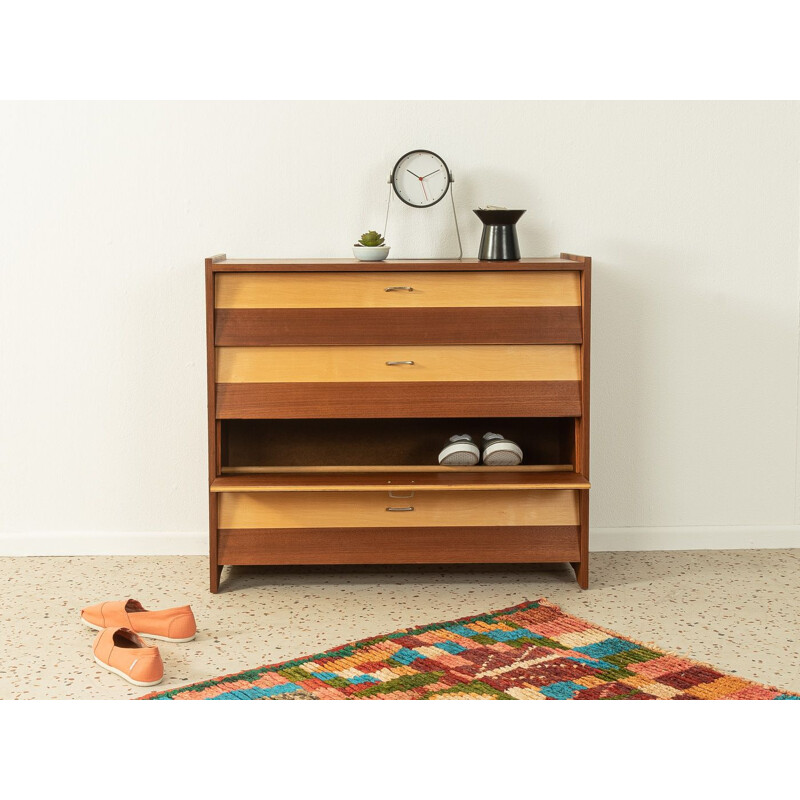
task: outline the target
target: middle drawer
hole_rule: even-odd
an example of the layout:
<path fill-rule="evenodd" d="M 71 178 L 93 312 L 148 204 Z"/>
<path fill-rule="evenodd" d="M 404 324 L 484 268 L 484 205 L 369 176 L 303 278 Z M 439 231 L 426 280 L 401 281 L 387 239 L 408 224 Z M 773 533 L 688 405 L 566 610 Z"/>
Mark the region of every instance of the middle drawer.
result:
<path fill-rule="evenodd" d="M 575 345 L 501 345 L 387 346 L 234 347 L 217 348 L 216 374 L 218 383 L 345 382 L 487 381 L 578 381 L 580 377 L 579 347 Z"/>
<path fill-rule="evenodd" d="M 579 345 L 452 345 L 432 346 L 378 346 L 240 347 L 216 348 L 216 415 L 218 419 L 372 417 L 579 416 L 581 412 Z"/>

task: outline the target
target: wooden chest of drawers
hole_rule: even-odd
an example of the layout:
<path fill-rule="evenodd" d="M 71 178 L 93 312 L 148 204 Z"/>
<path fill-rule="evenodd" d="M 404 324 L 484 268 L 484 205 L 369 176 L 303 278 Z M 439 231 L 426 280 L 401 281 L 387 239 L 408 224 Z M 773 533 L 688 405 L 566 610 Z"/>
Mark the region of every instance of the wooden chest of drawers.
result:
<path fill-rule="evenodd" d="M 459 261 L 361 263 L 354 260 L 228 260 L 222 255 L 206 260 L 208 358 L 211 591 L 216 593 L 224 564 L 491 563 L 566 561 L 573 564 L 580 586 L 588 587 L 588 415 L 590 259 L 564 254 L 557 258 L 501 262 Z M 518 467 L 440 467 L 436 455 L 450 435 L 469 431 L 476 440 L 491 429 L 519 442 L 526 456 Z"/>

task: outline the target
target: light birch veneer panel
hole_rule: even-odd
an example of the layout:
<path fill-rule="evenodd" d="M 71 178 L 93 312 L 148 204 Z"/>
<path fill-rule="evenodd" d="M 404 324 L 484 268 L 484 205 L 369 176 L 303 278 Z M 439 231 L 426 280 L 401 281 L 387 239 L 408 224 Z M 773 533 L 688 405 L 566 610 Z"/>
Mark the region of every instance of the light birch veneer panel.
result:
<path fill-rule="evenodd" d="M 507 307 L 580 306 L 580 274 L 576 271 L 530 273 L 504 272 L 480 273 L 382 273 L 296 274 L 218 274 L 216 278 L 215 301 L 216 308 L 340 308 Z M 408 287 L 413 290 L 385 291 L 390 287 Z"/>
<path fill-rule="evenodd" d="M 370 382 L 485 381 L 580 381 L 580 352 L 578 345 L 446 345 L 440 346 L 386 345 L 382 346 L 229 347 L 217 348 L 217 383 Z M 413 361 L 413 364 L 386 365 L 387 361 Z"/>
<path fill-rule="evenodd" d="M 506 491 L 415 492 L 413 497 L 391 498 L 388 493 L 364 492 L 297 492 L 277 493 L 227 492 L 219 495 L 219 527 L 224 529 L 392 527 L 441 526 L 554 526 L 579 524 L 578 494 L 576 490 L 510 490 Z M 404 508 L 411 507 L 414 511 L 386 511 L 387 507 Z"/>

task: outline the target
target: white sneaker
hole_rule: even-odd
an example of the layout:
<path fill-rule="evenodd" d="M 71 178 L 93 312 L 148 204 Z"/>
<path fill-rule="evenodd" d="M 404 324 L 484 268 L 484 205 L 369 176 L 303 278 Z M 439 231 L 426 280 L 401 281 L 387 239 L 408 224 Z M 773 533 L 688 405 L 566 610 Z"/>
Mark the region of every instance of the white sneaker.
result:
<path fill-rule="evenodd" d="M 523 456 L 523 451 L 515 442 L 503 438 L 500 434 L 488 432 L 482 437 L 481 446 L 483 464 L 490 466 L 513 466 L 521 463 Z"/>
<path fill-rule="evenodd" d="M 468 434 L 453 435 L 439 454 L 438 460 L 440 465 L 451 466 L 470 466 L 478 464 L 480 457 L 480 451 L 477 445 L 473 442 L 472 437 Z"/>

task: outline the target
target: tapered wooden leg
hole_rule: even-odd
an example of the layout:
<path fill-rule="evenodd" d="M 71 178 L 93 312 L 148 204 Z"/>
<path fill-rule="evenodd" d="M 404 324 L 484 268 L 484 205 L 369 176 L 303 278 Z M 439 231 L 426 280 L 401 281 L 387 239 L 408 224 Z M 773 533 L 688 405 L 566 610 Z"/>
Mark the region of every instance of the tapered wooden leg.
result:
<path fill-rule="evenodd" d="M 212 563 L 210 566 L 210 589 L 211 593 L 218 593 L 220 580 L 223 566 Z"/>
<path fill-rule="evenodd" d="M 581 589 L 588 589 L 589 583 L 589 570 L 588 559 L 580 562 L 571 562 L 571 565 L 574 569 L 577 581 Z"/>

